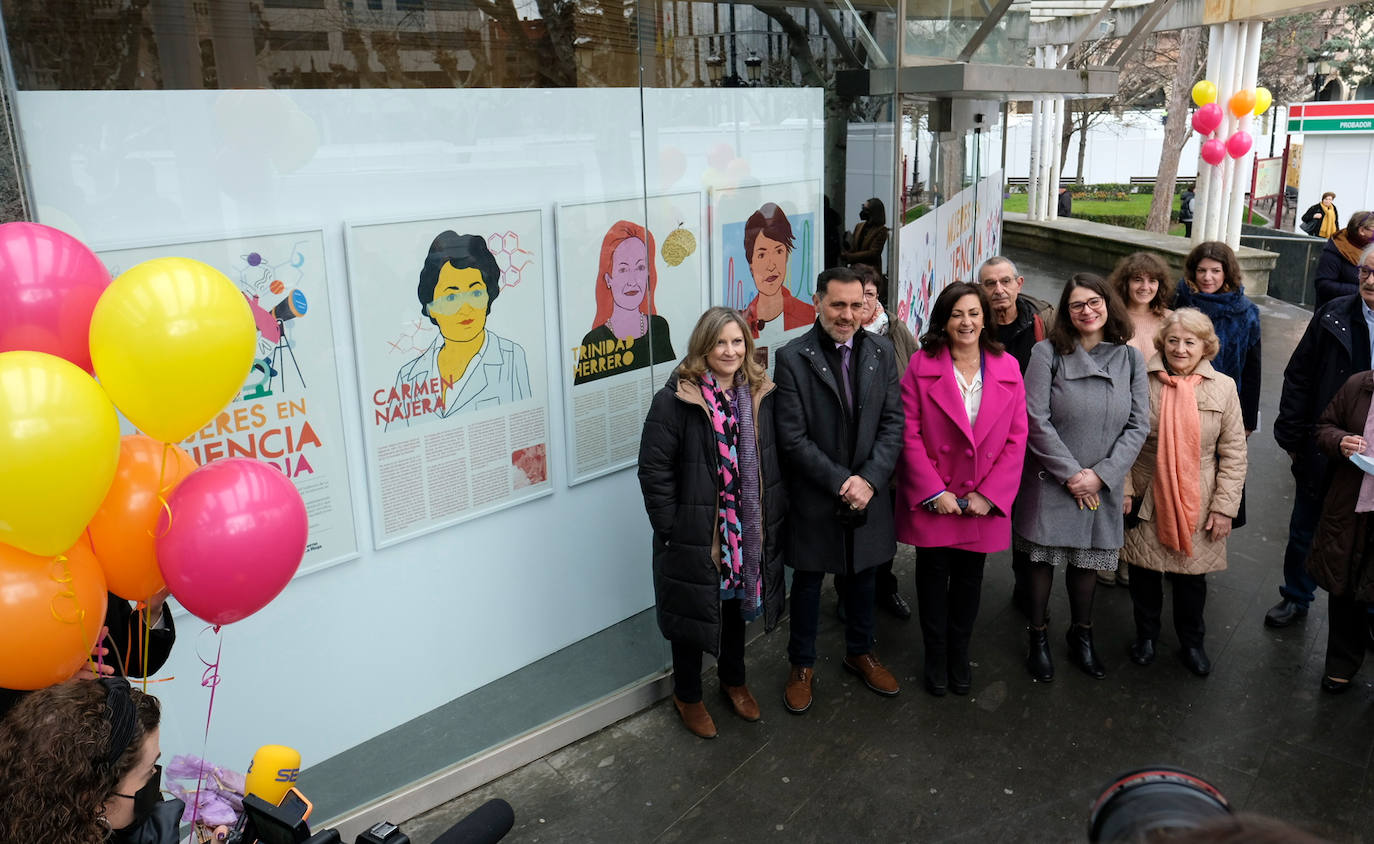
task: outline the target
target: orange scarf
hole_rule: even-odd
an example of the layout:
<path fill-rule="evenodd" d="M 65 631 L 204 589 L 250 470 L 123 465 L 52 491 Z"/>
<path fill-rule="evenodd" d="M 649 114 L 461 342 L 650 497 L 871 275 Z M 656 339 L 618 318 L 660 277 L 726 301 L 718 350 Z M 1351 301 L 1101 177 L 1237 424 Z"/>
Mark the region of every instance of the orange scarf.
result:
<path fill-rule="evenodd" d="M 1336 214 L 1334 206 L 1328 206 L 1323 208 L 1323 217 L 1321 225 L 1318 232 L 1319 236 L 1328 238 L 1336 234 L 1337 230 Z M 1358 265 L 1358 257 L 1354 262 Z"/>
<path fill-rule="evenodd" d="M 1336 246 L 1343 257 L 1356 267 L 1360 266 L 1363 248 L 1351 243 L 1345 230 L 1339 230 L 1331 239 L 1332 243 Z"/>
<path fill-rule="evenodd" d="M 1158 538 L 1165 547 L 1192 557 L 1193 551 L 1192 535 L 1200 515 L 1201 481 L 1200 468 L 1201 446 L 1200 418 L 1195 391 L 1203 376 L 1197 373 L 1187 376 L 1172 376 L 1163 370 L 1155 373 L 1163 385 L 1158 416 L 1157 451 L 1153 487 L 1153 496 L 1156 513 L 1155 521 Z"/>

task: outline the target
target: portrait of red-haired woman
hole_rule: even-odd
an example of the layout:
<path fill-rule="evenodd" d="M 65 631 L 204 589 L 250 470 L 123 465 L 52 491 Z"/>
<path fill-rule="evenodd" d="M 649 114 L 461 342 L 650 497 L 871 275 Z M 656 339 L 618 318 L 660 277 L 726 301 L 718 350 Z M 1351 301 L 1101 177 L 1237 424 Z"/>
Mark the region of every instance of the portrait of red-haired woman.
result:
<path fill-rule="evenodd" d="M 592 328 L 584 337 L 578 352 L 574 384 L 580 384 L 655 364 L 675 361 L 668 322 L 655 311 L 654 294 L 657 281 L 654 237 L 643 226 L 621 219 L 612 225 L 603 239 L 595 284 L 596 312 Z"/>

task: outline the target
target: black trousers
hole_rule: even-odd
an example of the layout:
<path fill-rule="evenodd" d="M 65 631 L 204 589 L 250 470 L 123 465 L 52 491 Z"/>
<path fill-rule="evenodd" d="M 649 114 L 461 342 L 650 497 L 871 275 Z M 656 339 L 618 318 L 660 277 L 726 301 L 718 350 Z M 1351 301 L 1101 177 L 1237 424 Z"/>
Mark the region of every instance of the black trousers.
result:
<path fill-rule="evenodd" d="M 745 684 L 745 670 L 744 651 L 746 626 L 742 617 L 739 598 L 721 602 L 721 632 L 720 653 L 717 663 L 717 672 L 722 685 L 740 686 Z M 671 645 L 674 673 L 673 677 L 674 693 L 683 703 L 697 703 L 703 699 L 702 674 L 703 652 L 694 646 L 674 641 Z"/>
<path fill-rule="evenodd" d="M 1326 675 L 1342 678 L 1352 678 L 1361 666 L 1365 655 L 1369 626 L 1368 604 L 1347 597 L 1330 595 L 1328 620 L 1329 631 L 1325 664 Z"/>
<path fill-rule="evenodd" d="M 875 580 L 874 585 L 875 597 L 894 595 L 900 590 L 897 578 L 893 572 L 894 559 L 878 565 L 874 571 Z M 833 581 L 835 590 L 841 602 L 845 601 L 846 575 L 835 574 Z M 895 487 L 889 487 L 889 496 L 895 510 Z"/>
<path fill-rule="evenodd" d="M 1203 646 L 1205 627 L 1203 616 L 1206 599 L 1206 580 L 1204 574 L 1191 575 L 1168 573 L 1172 591 L 1174 628 L 1181 646 L 1187 648 L 1199 648 Z M 1130 589 L 1138 638 L 1157 640 L 1160 633 L 1163 602 L 1163 585 L 1164 573 L 1132 564 L 1130 568 Z"/>
<path fill-rule="evenodd" d="M 916 595 L 927 664 L 943 664 L 944 659 L 966 660 L 972 631 L 979 607 L 986 554 L 958 549 L 918 547 L 916 555 Z"/>

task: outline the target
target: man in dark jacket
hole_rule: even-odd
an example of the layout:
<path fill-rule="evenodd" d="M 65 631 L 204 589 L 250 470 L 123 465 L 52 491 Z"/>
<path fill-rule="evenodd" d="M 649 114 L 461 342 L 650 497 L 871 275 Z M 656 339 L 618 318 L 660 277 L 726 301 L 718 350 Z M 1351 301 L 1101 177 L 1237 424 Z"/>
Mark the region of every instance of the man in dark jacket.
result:
<path fill-rule="evenodd" d="M 993 321 L 996 338 L 1017 361 L 1023 376 L 1029 361 L 1033 346 L 1046 336 L 1047 326 L 1053 322 L 1053 307 L 1048 303 L 1021 293 L 1025 281 L 1011 260 L 998 254 L 987 259 L 979 268 L 978 281 L 987 294 L 993 314 Z M 1013 550 L 1012 562 L 1014 576 L 1013 603 L 1024 614 L 1029 614 L 1028 574 L 1030 563 L 1027 552 Z"/>
<path fill-rule="evenodd" d="M 802 714 L 811 706 L 821 585 L 826 573 L 847 575 L 844 669 L 858 675 L 871 690 L 888 697 L 901 691 L 897 681 L 873 654 L 874 569 L 896 553 L 891 499 L 886 491 L 902 446 L 903 415 L 894 350 L 886 338 L 860 330 L 865 309 L 862 284 L 853 271 L 836 267 L 818 275 L 815 298 L 819 318 L 811 330 L 778 350 L 776 365 L 777 398 L 775 416 L 789 506 L 787 565 L 794 567 L 788 652 L 791 669 L 783 695 L 786 709 Z"/>
<path fill-rule="evenodd" d="M 1371 326 L 1374 320 L 1374 249 L 1370 247 L 1361 254 L 1359 294 L 1336 298 L 1316 311 L 1287 365 L 1274 433 L 1276 441 L 1290 456 L 1296 487 L 1284 560 L 1284 584 L 1280 587 L 1281 601 L 1265 613 L 1265 625 L 1281 628 L 1306 615 L 1315 592 L 1315 583 L 1306 570 L 1306 560 L 1320 515 L 1327 478 L 1327 458 L 1315 448 L 1315 424 L 1333 397 L 1351 375 L 1371 368 Z"/>

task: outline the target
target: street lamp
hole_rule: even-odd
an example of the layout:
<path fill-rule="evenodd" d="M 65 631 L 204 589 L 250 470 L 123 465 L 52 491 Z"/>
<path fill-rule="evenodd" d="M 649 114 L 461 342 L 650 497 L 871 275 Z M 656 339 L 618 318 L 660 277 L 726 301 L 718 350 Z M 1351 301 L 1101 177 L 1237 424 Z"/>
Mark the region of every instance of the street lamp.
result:
<path fill-rule="evenodd" d="M 763 59 L 752 49 L 744 61 L 747 71 L 748 82 L 750 86 L 757 86 L 761 81 Z"/>
<path fill-rule="evenodd" d="M 712 52 L 706 57 L 705 61 L 711 86 L 716 87 L 720 87 L 723 75 L 725 59 L 717 50 L 713 48 Z"/>

